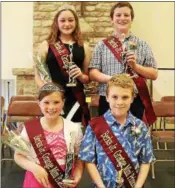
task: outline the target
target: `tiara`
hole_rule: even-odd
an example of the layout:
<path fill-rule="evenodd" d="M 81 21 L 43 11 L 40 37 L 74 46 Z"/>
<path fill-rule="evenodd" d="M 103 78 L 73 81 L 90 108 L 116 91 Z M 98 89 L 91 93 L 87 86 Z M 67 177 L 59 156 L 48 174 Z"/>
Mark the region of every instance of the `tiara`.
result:
<path fill-rule="evenodd" d="M 64 90 L 60 87 L 56 85 L 50 84 L 46 84 L 40 88 L 40 91 L 57 91 L 64 92 Z"/>
<path fill-rule="evenodd" d="M 63 5 L 58 8 L 58 12 L 65 10 L 73 10 L 71 11 L 76 12 L 76 10 L 74 6 L 73 5 L 65 4 Z"/>

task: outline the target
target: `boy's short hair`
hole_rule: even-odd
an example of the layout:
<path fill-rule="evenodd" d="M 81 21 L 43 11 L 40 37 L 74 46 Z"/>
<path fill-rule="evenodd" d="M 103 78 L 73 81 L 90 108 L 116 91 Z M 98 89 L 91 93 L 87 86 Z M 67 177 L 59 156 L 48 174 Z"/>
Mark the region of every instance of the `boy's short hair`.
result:
<path fill-rule="evenodd" d="M 110 15 L 111 19 L 113 19 L 114 12 L 116 8 L 128 7 L 131 11 L 131 18 L 133 21 L 134 17 L 134 10 L 132 6 L 129 2 L 127 2 L 121 1 L 117 3 L 111 8 Z"/>
<path fill-rule="evenodd" d="M 114 86 L 118 86 L 122 88 L 132 89 L 131 90 L 132 96 L 134 96 L 134 82 L 130 76 L 126 74 L 119 74 L 112 76 L 112 77 L 108 82 L 107 84 L 106 95 L 108 95 L 110 87 Z"/>

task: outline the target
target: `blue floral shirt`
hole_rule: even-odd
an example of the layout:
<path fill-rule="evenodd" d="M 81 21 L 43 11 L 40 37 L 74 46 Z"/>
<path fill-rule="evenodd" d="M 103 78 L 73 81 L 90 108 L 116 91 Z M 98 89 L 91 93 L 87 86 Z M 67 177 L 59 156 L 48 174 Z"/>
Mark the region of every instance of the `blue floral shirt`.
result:
<path fill-rule="evenodd" d="M 107 122 L 120 143 L 125 150 L 132 162 L 138 173 L 140 164 L 145 163 L 149 163 L 155 160 L 153 153 L 152 145 L 149 132 L 145 124 L 139 119 L 135 117 L 129 112 L 128 115 L 127 120 L 125 124 L 121 126 L 120 125 L 113 116 L 109 109 L 104 115 Z M 95 163 L 104 183 L 107 188 L 116 188 L 116 178 L 118 173 L 115 168 L 113 164 L 108 157 L 104 151 L 101 145 L 98 141 L 90 125 L 88 125 L 80 148 L 79 158 L 86 162 Z M 133 136 L 131 133 L 131 127 L 134 125 L 140 128 L 141 134 L 137 136 Z"/>

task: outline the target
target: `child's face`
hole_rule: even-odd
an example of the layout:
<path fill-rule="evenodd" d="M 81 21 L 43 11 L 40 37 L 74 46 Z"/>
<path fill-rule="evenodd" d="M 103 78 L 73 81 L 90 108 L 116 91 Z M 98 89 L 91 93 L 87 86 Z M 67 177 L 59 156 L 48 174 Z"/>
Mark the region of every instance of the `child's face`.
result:
<path fill-rule="evenodd" d="M 62 11 L 58 17 L 58 27 L 61 34 L 62 35 L 71 35 L 75 29 L 76 25 L 76 23 L 75 18 L 72 12 L 68 10 L 64 10 L 66 11 Z"/>
<path fill-rule="evenodd" d="M 116 30 L 117 31 L 124 32 L 128 32 L 128 31 L 130 28 L 132 21 L 131 14 L 131 10 L 127 7 L 122 7 L 120 8 L 116 8 L 114 11 L 112 22 L 113 23 Z"/>
<path fill-rule="evenodd" d="M 107 97 L 106 98 L 109 104 L 111 111 L 115 118 L 126 118 L 128 110 L 129 110 L 130 106 L 133 101 L 133 98 L 131 89 L 127 88 L 123 88 L 118 86 L 111 86 L 108 91 Z"/>
<path fill-rule="evenodd" d="M 51 94 L 50 95 L 46 96 L 40 101 L 39 100 L 39 105 L 44 116 L 49 119 L 54 119 L 58 118 L 58 117 L 60 114 L 63 108 L 64 104 L 64 99 L 63 101 L 61 94 L 59 92 L 55 92 Z"/>

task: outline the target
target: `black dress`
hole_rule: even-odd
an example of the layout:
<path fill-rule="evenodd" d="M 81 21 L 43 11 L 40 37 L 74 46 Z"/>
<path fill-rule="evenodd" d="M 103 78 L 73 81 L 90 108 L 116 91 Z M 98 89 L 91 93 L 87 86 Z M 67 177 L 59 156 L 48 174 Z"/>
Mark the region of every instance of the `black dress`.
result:
<path fill-rule="evenodd" d="M 70 87 L 67 87 L 66 84 L 68 81 L 68 79 L 66 83 L 65 80 L 63 78 L 63 73 L 62 73 L 55 56 L 51 49 L 49 47 L 48 52 L 48 54 L 46 59 L 46 63 L 50 72 L 52 80 L 52 82 L 62 85 L 65 90 L 65 98 L 64 113 L 63 117 L 66 117 L 70 110 L 77 100 L 76 100 Z M 85 56 L 84 47 L 82 46 L 80 46 L 76 43 L 74 43 L 72 52 L 73 54 L 73 61 L 78 67 L 82 69 L 83 67 L 83 63 Z M 72 119 L 73 122 L 81 122 L 82 116 L 82 110 L 80 106 Z M 67 49 L 69 50 L 69 46 L 68 44 L 64 44 Z M 82 90 L 83 88 L 83 83 L 82 85 Z M 78 79 L 77 81 L 79 82 Z"/>

